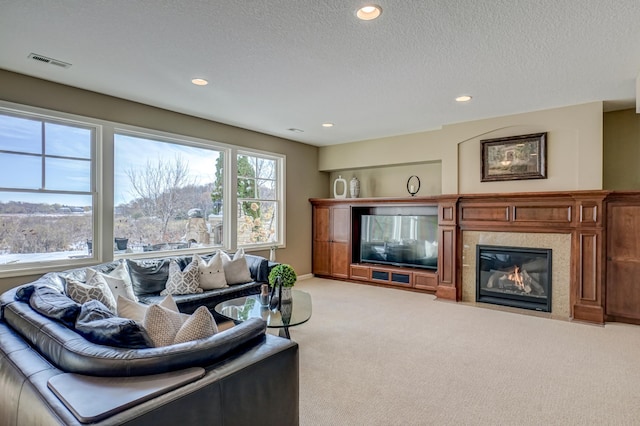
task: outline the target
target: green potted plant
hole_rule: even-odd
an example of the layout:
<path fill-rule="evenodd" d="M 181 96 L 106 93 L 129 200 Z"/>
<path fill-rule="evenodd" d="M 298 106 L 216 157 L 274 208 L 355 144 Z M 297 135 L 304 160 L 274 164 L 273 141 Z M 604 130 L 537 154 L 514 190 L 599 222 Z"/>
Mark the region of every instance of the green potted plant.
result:
<path fill-rule="evenodd" d="M 296 284 L 297 276 L 292 266 L 288 264 L 278 264 L 272 268 L 269 274 L 269 283 L 274 289 L 280 293 L 279 300 L 283 302 L 291 301 L 291 288 Z"/>

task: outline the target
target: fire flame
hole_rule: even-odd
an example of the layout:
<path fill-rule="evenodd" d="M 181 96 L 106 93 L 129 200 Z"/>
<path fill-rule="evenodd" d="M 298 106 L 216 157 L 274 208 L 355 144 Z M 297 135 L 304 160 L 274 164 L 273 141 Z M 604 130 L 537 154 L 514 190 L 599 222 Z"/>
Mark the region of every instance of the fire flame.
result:
<path fill-rule="evenodd" d="M 523 280 L 522 274 L 520 273 L 520 269 L 517 265 L 516 267 L 515 265 L 514 272 L 508 275 L 508 279 L 514 282 L 517 287 L 521 290 L 525 291 L 525 286 Z"/>

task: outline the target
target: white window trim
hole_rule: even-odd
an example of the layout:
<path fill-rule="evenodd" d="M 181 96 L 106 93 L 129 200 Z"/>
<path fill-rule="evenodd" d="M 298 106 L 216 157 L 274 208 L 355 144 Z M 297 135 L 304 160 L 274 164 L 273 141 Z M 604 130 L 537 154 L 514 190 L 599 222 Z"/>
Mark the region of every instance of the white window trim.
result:
<path fill-rule="evenodd" d="M 96 188 L 101 188 L 103 184 L 102 180 L 101 163 L 99 154 L 102 150 L 103 133 L 106 122 L 86 117 L 41 108 L 18 104 L 0 100 L 0 112 L 15 115 L 19 117 L 24 117 L 57 122 L 61 124 L 66 124 L 91 128 L 94 133 L 94 143 L 92 149 L 92 166 L 91 170 L 92 186 L 90 190 L 92 198 L 92 224 L 94 238 L 100 231 L 99 214 L 95 214 L 102 207 L 102 198 Z M 61 270 L 73 267 L 80 267 L 95 264 L 99 258 L 99 251 L 94 250 L 91 257 L 72 259 L 51 260 L 36 262 L 23 262 L 7 265 L 0 265 L 0 278 L 30 275 L 39 275 L 50 271 Z M 26 192 L 45 193 L 50 191 L 24 191 Z"/>
<path fill-rule="evenodd" d="M 0 110 L 20 116 L 31 116 L 38 119 L 46 119 L 93 128 L 95 133 L 92 174 L 93 186 L 91 190 L 93 199 L 93 257 L 0 265 L 0 278 L 34 275 L 39 275 L 47 272 L 89 266 L 114 260 L 122 257 L 133 258 L 150 258 L 175 254 L 184 254 L 184 250 L 176 252 L 168 251 L 117 255 L 113 253 L 114 169 L 114 139 L 116 133 L 162 140 L 173 143 L 223 151 L 225 158 L 225 166 L 224 179 L 231 184 L 224 186 L 224 199 L 234 201 L 224 203 L 223 213 L 231 222 L 224 229 L 223 250 L 237 250 L 236 196 L 237 192 L 237 153 L 276 159 L 278 166 L 278 183 L 277 188 L 279 208 L 278 223 L 278 244 L 266 243 L 242 246 L 246 250 L 265 250 L 274 245 L 280 248 L 286 247 L 286 155 L 205 139 L 104 120 L 0 100 Z M 191 250 L 190 253 L 211 252 L 212 247 Z"/>
<path fill-rule="evenodd" d="M 276 192 L 276 202 L 278 205 L 278 230 L 277 243 L 267 243 L 247 244 L 242 246 L 243 249 L 268 249 L 271 247 L 286 248 L 286 232 L 285 228 L 286 218 L 286 183 L 285 179 L 286 173 L 286 155 L 278 154 L 261 150 L 245 148 L 237 148 L 233 154 L 234 159 L 241 155 L 255 156 L 275 160 L 277 169 L 276 172 L 277 181 Z M 234 194 L 237 194 L 237 161 L 234 161 L 234 172 L 233 176 Z M 235 202 L 233 208 L 237 210 L 237 202 Z M 237 236 L 232 241 L 237 244 Z M 237 211 L 234 212 L 236 219 L 237 217 Z M 234 233 L 238 230 L 234 228 Z M 237 248 L 237 245 L 232 248 Z"/>

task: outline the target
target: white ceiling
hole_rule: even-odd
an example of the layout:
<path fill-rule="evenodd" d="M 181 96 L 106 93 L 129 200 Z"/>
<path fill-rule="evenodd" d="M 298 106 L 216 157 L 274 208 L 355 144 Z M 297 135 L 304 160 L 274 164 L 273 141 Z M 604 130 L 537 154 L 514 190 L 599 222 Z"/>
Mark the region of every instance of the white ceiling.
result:
<path fill-rule="evenodd" d="M 319 146 L 432 130 L 446 124 L 596 101 L 607 101 L 613 107 L 635 106 L 635 81 L 640 69 L 640 0 L 378 0 L 384 11 L 378 20 L 363 23 L 353 15 L 362 0 L 0 0 L 0 68 Z M 40 63 L 27 57 L 32 52 L 72 64 L 68 69 Z M 210 85 L 200 88 L 189 83 L 194 76 L 209 79 Z M 462 93 L 474 96 L 469 104 L 457 104 L 453 99 Z M 320 127 L 323 122 L 336 123 L 332 129 Z M 295 134 L 290 128 L 305 130 Z"/>

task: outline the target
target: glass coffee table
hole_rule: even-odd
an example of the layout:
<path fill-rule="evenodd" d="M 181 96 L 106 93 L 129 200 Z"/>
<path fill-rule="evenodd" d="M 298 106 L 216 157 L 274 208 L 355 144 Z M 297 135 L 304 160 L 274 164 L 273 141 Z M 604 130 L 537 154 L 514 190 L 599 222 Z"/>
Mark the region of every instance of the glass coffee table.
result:
<path fill-rule="evenodd" d="M 237 324 L 251 318 L 261 318 L 267 322 L 267 328 L 279 328 L 279 336 L 290 339 L 289 327 L 296 326 L 306 322 L 310 319 L 312 312 L 312 306 L 310 294 L 297 290 L 292 290 L 292 302 L 289 304 L 283 303 L 280 311 L 276 309 L 272 310 L 266 305 L 261 304 L 259 295 L 254 295 L 227 300 L 216 305 L 214 309 L 218 314 L 233 321 Z"/>

